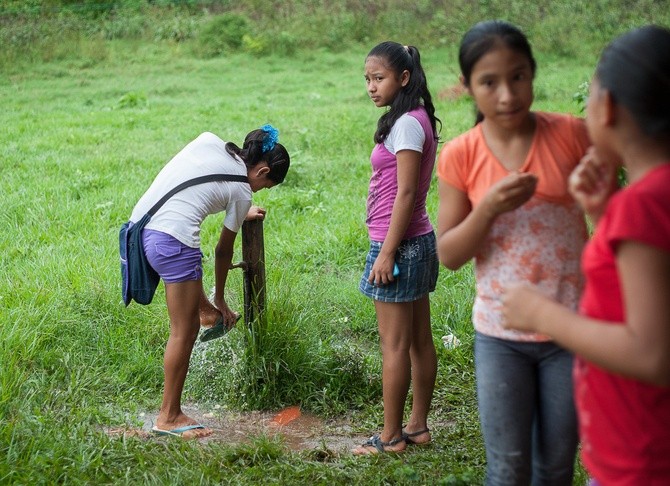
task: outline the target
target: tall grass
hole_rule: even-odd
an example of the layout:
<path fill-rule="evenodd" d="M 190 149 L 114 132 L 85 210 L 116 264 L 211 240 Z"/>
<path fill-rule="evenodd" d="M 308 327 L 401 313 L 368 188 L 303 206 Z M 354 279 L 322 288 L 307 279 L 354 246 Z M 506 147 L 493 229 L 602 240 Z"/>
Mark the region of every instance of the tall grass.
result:
<path fill-rule="evenodd" d="M 19 39 L 0 55 L 0 196 L 0 483 L 24 484 L 55 483 L 269 483 L 398 482 L 469 484 L 481 482 L 484 460 L 474 394 L 471 315 L 473 279 L 469 265 L 457 273 L 441 270 L 437 291 L 432 296 L 433 328 L 438 348 L 439 374 L 431 420 L 434 426 L 434 445 L 422 452 L 360 460 L 326 451 L 291 454 L 279 442 L 261 437 L 244 446 L 204 445 L 108 437 L 105 427 L 138 425 L 141 413 L 156 410 L 161 400 L 163 350 L 169 329 L 161 290 L 150 307 L 121 305 L 116 237 L 136 201 L 166 161 L 193 138 L 206 129 L 238 144 L 249 130 L 269 121 L 278 127 L 293 161 L 285 184 L 257 194 L 257 202 L 269 209 L 264 229 L 268 285 L 267 326 L 234 330 L 224 339 L 196 347 L 184 398 L 241 410 L 272 409 L 295 404 L 324 417 L 348 416 L 357 432 L 370 432 L 382 424 L 380 362 L 373 305 L 356 291 L 367 245 L 363 219 L 373 130 L 380 113 L 367 99 L 362 78 L 364 56 L 372 44 L 356 43 L 337 49 L 323 45 L 289 55 L 257 57 L 258 52 L 229 52 L 217 57 L 198 56 L 197 38 L 156 42 L 148 30 L 158 29 L 155 10 L 123 9 L 102 13 L 78 26 L 68 24 L 75 14 L 62 11 L 55 20 L 37 24 L 45 42 L 34 49 L 18 35 L 23 27 L 30 38 L 36 25 L 30 13 L 13 13 L 18 22 L 6 31 L 8 15 L 1 7 L 3 47 L 10 34 Z M 595 54 L 587 47 L 575 58 L 537 48 L 536 109 L 579 112 L 572 96 L 591 73 Z M 469 99 L 442 97 L 458 81 L 454 45 L 439 41 L 421 48 L 445 141 L 471 126 L 474 114 Z M 213 286 L 212 260 L 222 218 L 211 217 L 202 230 L 206 287 Z M 137 18 L 137 35 L 105 36 L 81 33 L 123 15 Z M 196 4 L 168 6 L 176 17 L 203 24 L 207 19 Z M 256 25 L 265 25 L 267 2 L 248 2 L 246 16 Z M 398 5 L 389 0 L 386 12 L 362 1 L 359 7 L 373 18 L 392 18 Z M 228 298 L 238 309 L 242 300 L 241 274 L 232 272 Z M 308 3 L 283 3 L 285 27 L 306 11 Z M 452 351 L 443 348 L 438 338 L 454 332 L 463 344 Z M 427 203 L 434 222 L 437 210 L 437 189 L 433 186 Z M 426 3 L 417 3 L 416 15 L 439 15 Z M 53 35 L 66 25 L 59 42 Z M 503 8 L 494 1 L 487 8 Z"/>
<path fill-rule="evenodd" d="M 370 44 L 390 38 L 398 39 L 407 44 L 435 47 L 451 45 L 458 41 L 467 27 L 483 19 L 503 18 L 519 25 L 529 36 L 537 48 L 565 57 L 590 56 L 597 52 L 606 40 L 636 25 L 653 22 L 668 25 L 670 14 L 665 3 L 652 0 L 598 0 L 587 2 L 580 0 L 553 1 L 493 0 L 474 2 L 467 0 L 422 0 L 408 4 L 405 0 L 354 1 L 292 0 L 285 1 L 251 0 L 243 2 L 204 0 L 110 0 L 103 1 L 37 0 L 27 1 L 5 0 L 0 3 L 0 65 L 13 63 L 26 58 L 37 60 L 57 60 L 72 56 L 90 58 L 89 62 L 99 62 L 108 54 L 100 41 L 116 39 L 139 39 L 150 42 L 167 41 L 181 45 L 197 56 L 206 57 L 224 55 L 241 50 L 254 55 L 294 55 L 300 51 L 324 48 L 335 51 L 362 44 Z M 88 49 L 92 41 L 97 48 Z"/>

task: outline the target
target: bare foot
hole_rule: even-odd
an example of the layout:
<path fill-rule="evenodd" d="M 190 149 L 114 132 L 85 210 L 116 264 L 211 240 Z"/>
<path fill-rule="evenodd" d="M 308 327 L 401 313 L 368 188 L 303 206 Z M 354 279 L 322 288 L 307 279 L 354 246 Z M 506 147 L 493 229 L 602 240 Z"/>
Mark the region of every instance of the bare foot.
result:
<path fill-rule="evenodd" d="M 185 439 L 197 439 L 209 436 L 213 433 L 212 429 L 203 426 L 193 419 L 182 413 L 173 421 L 169 421 L 162 419 L 160 414 L 152 431 L 153 432 L 159 435 L 173 435 L 180 436 Z"/>
<path fill-rule="evenodd" d="M 402 436 L 388 441 L 383 441 L 380 435 L 374 435 L 359 447 L 352 449 L 352 453 L 355 455 L 362 455 L 377 454 L 381 452 L 402 452 L 405 450 L 407 445 Z"/>
<path fill-rule="evenodd" d="M 209 307 L 203 307 L 201 306 L 199 310 L 200 323 L 201 327 L 208 328 L 213 327 L 222 316 L 221 312 L 213 306 Z"/>

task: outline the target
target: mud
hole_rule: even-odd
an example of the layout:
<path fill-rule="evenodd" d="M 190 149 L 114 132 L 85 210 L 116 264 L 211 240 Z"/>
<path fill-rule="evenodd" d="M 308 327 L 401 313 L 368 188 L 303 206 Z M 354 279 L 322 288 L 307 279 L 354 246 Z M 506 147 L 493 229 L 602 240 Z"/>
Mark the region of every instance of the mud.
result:
<path fill-rule="evenodd" d="M 198 440 L 203 443 L 219 441 L 232 445 L 248 442 L 259 436 L 278 437 L 288 449 L 295 451 L 316 450 L 337 453 L 347 452 L 365 441 L 367 436 L 354 433 L 352 428 L 345 419 L 333 420 L 324 420 L 313 415 L 301 412 L 298 407 L 291 407 L 274 413 L 268 412 L 254 412 L 242 413 L 220 409 L 204 410 L 198 405 L 187 405 L 182 408 L 186 414 L 214 431 L 212 435 Z M 145 438 L 154 437 L 151 431 L 156 419 L 156 414 L 145 413 L 139 418 L 143 423 L 141 428 L 111 428 L 106 431 L 111 436 L 129 436 Z"/>

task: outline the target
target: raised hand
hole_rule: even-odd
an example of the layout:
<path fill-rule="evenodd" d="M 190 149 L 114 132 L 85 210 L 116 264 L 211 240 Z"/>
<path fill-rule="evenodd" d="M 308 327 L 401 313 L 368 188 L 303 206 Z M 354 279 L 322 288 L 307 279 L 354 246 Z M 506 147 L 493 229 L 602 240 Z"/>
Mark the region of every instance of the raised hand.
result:
<path fill-rule="evenodd" d="M 600 158 L 592 146 L 571 174 L 568 181 L 568 189 L 572 196 L 582 208 L 595 222 L 600 218 L 611 195 L 616 189 L 616 166 Z"/>
<path fill-rule="evenodd" d="M 537 176 L 527 173 L 514 172 L 499 181 L 490 188 L 483 201 L 483 203 L 487 205 L 492 216 L 497 216 L 503 213 L 514 210 L 521 206 L 531 198 L 535 191 L 537 183 Z"/>

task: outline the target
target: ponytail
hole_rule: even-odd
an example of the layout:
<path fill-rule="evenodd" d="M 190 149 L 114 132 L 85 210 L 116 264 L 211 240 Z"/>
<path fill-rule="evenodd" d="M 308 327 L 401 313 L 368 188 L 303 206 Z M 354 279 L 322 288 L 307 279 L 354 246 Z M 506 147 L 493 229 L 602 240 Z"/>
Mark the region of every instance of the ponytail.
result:
<path fill-rule="evenodd" d="M 284 181 L 286 175 L 290 165 L 290 157 L 284 146 L 278 142 L 278 130 L 268 124 L 260 128 L 249 132 L 245 138 L 242 149 L 232 142 L 228 142 L 226 145 L 227 152 L 240 158 L 249 169 L 261 162 L 266 162 L 270 170 L 268 174 L 269 179 L 278 184 Z"/>

